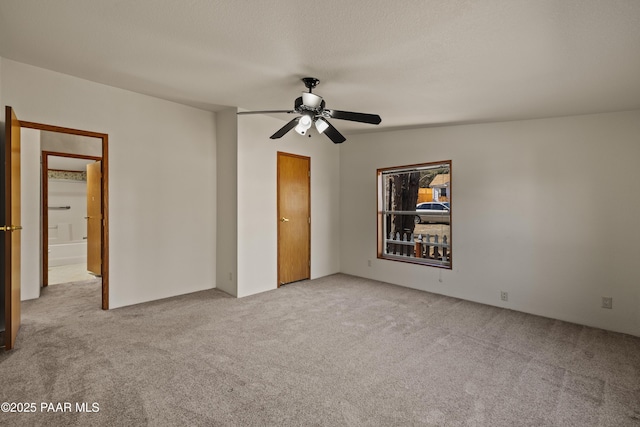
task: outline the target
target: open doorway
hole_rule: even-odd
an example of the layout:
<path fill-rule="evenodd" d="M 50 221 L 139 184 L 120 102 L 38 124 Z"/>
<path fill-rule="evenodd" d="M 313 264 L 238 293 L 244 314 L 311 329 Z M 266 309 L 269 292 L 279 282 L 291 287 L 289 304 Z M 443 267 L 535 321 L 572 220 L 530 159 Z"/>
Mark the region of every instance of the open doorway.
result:
<path fill-rule="evenodd" d="M 75 282 L 83 282 L 99 279 L 102 275 L 101 269 L 100 196 L 101 179 L 100 172 L 101 157 L 42 151 L 43 201 L 43 232 L 46 228 L 47 238 L 42 241 L 47 243 L 43 249 L 43 272 L 47 277 L 43 282 L 47 285 Z"/>
<path fill-rule="evenodd" d="M 40 147 L 37 154 L 41 159 L 39 192 L 42 196 L 40 200 L 40 247 L 39 251 L 41 283 L 43 287 L 50 285 L 49 267 L 58 267 L 61 262 L 78 267 L 78 273 L 87 278 L 98 277 L 102 278 L 101 305 L 106 311 L 109 307 L 108 192 L 108 135 L 104 134 L 29 122 L 20 121 L 22 128 L 39 131 L 39 139 Z M 79 177 L 86 174 L 86 166 L 97 166 L 98 184 L 98 192 L 94 199 L 98 213 L 88 214 L 87 180 Z M 99 270 L 94 269 L 95 274 L 87 275 L 89 247 L 93 242 L 93 248 L 97 255 Z M 54 254 L 57 258 L 55 262 L 50 262 L 50 236 L 54 242 L 67 244 L 54 249 L 63 252 Z M 93 228 L 97 234 L 97 244 L 89 239 L 89 216 L 94 219 Z M 69 280 L 55 278 L 57 284 L 61 280 L 74 281 L 83 281 L 75 279 Z M 54 193 L 49 193 L 50 184 L 54 184 Z M 75 215 L 64 217 L 72 211 Z M 73 178 L 79 181 L 73 183 Z"/>

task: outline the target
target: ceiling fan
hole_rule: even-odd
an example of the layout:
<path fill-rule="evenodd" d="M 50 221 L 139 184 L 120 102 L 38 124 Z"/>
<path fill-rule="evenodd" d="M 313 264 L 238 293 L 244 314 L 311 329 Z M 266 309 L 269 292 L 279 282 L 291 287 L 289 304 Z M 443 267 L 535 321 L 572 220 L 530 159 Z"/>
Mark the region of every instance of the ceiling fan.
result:
<path fill-rule="evenodd" d="M 324 134 L 336 144 L 344 142 L 346 139 L 336 128 L 329 123 L 328 118 L 345 120 L 378 125 L 381 121 L 380 115 L 337 110 L 329 109 L 325 109 L 325 102 L 322 97 L 311 92 L 320 82 L 319 78 L 307 77 L 301 79 L 309 90 L 295 100 L 293 110 L 272 110 L 239 112 L 236 114 L 261 114 L 284 113 L 292 114 L 296 113 L 301 115 L 293 119 L 272 135 L 270 139 L 276 139 L 280 138 L 293 129 L 301 135 L 306 135 L 313 124 L 316 129 L 319 133 Z"/>

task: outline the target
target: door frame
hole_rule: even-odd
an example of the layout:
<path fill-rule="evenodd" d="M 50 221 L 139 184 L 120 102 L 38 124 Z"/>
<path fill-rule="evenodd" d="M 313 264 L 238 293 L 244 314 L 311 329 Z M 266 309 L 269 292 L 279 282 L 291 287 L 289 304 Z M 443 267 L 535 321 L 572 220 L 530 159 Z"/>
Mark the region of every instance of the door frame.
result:
<path fill-rule="evenodd" d="M 307 191 L 308 196 L 308 207 L 307 207 L 309 215 L 308 234 L 308 241 L 309 253 L 308 262 L 309 280 L 311 277 L 311 157 L 284 152 L 277 151 L 277 160 L 276 164 L 277 174 L 276 197 L 277 211 L 276 221 L 277 225 L 277 288 L 281 287 L 281 276 L 280 253 L 281 249 L 280 234 L 281 223 L 280 218 L 281 218 L 280 203 L 280 187 L 281 183 L 280 178 L 280 158 L 284 156 L 307 160 L 309 163 L 309 175 Z"/>
<path fill-rule="evenodd" d="M 42 202 L 41 206 L 42 224 L 42 287 L 48 287 L 48 277 L 49 257 L 48 253 L 49 239 L 49 233 L 48 229 L 49 221 L 48 208 L 49 204 L 48 199 L 49 180 L 48 175 L 48 170 L 49 156 L 60 157 L 75 158 L 99 161 L 103 158 L 100 157 L 59 152 L 46 151 L 42 151 L 41 175 L 42 177 Z"/>
<path fill-rule="evenodd" d="M 108 134 L 69 128 L 45 124 L 24 121 L 20 120 L 21 127 L 45 131 L 69 134 L 97 138 L 101 140 L 102 150 L 102 218 L 103 218 L 101 255 L 102 261 L 102 301 L 101 306 L 104 311 L 109 309 L 109 208 L 108 185 L 109 181 L 108 176 Z M 46 206 L 43 201 L 40 206 Z M 43 197 L 45 193 L 43 188 Z"/>

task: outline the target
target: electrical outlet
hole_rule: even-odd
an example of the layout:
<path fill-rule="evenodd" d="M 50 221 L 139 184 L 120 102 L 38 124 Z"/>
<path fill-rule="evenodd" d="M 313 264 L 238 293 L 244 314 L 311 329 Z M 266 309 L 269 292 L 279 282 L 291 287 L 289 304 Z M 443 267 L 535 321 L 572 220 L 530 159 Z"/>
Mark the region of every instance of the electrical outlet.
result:
<path fill-rule="evenodd" d="M 612 309 L 612 297 L 602 297 L 602 308 L 608 309 Z"/>
<path fill-rule="evenodd" d="M 371 267 L 372 266 L 372 262 L 373 261 L 369 260 L 366 262 L 368 263 L 368 267 Z"/>
<path fill-rule="evenodd" d="M 504 291 L 501 291 L 500 293 L 500 297 L 502 301 L 508 301 L 508 292 Z"/>

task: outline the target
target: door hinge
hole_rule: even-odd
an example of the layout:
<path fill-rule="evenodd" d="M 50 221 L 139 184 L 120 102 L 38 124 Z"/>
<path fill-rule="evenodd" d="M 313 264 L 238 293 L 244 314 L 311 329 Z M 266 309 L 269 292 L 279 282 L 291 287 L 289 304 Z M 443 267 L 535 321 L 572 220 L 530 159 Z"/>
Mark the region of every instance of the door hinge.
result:
<path fill-rule="evenodd" d="M 308 217 L 308 218 L 308 222 L 310 225 L 311 221 L 310 217 Z"/>
<path fill-rule="evenodd" d="M 308 172 L 308 176 L 310 179 L 310 169 Z"/>

